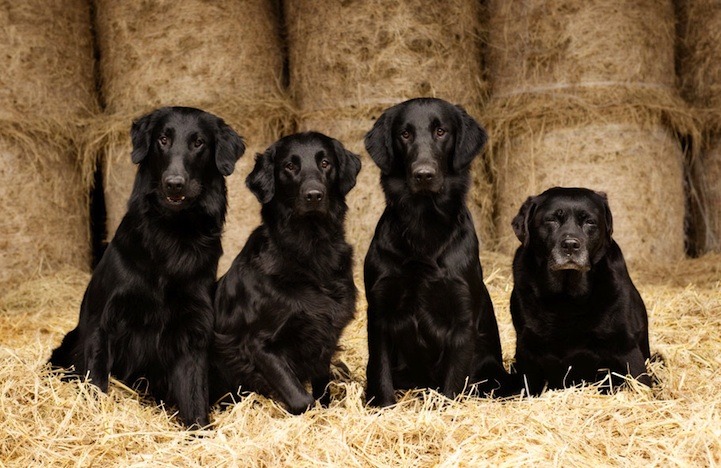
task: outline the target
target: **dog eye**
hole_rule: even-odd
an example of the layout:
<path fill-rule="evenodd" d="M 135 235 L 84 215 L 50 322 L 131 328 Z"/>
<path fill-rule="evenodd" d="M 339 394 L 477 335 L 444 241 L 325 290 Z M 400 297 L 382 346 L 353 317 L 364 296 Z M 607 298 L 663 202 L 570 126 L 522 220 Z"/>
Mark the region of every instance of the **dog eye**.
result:
<path fill-rule="evenodd" d="M 329 167 L 330 166 L 330 162 L 326 159 L 323 159 L 321 162 L 321 168 L 325 169 Z"/>
<path fill-rule="evenodd" d="M 289 162 L 285 164 L 285 169 L 289 171 L 293 171 L 295 170 L 295 166 L 294 163 L 290 162 Z"/>
<path fill-rule="evenodd" d="M 410 137 L 410 132 L 407 130 L 403 130 L 400 135 L 404 140 L 408 140 Z"/>
<path fill-rule="evenodd" d="M 436 130 L 436 135 L 439 137 L 443 137 L 447 132 L 446 130 L 440 127 L 439 126 Z"/>
<path fill-rule="evenodd" d="M 585 224 L 593 226 L 596 226 L 597 224 L 597 222 L 593 219 L 588 218 L 585 220 Z"/>
<path fill-rule="evenodd" d="M 194 146 L 195 148 L 199 148 L 199 147 L 203 146 L 204 142 L 202 139 L 196 139 L 194 142 Z"/>
<path fill-rule="evenodd" d="M 158 141 L 161 146 L 166 146 L 168 143 L 168 139 L 165 135 L 159 137 Z"/>

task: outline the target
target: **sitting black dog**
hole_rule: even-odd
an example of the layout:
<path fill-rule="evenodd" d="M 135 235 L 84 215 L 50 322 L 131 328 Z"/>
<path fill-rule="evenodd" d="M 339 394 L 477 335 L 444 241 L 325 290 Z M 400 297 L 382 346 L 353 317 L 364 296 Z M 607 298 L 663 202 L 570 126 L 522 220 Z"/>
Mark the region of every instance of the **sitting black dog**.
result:
<path fill-rule="evenodd" d="M 378 224 L 365 261 L 365 282 L 368 305 L 368 338 L 369 354 L 366 398 L 371 405 L 386 406 L 395 402 L 394 389 L 437 388 L 452 399 L 468 385 L 484 382 L 482 390 L 488 391 L 504 383 L 508 376 L 502 364 L 500 340 L 492 304 L 482 278 L 477 235 L 464 200 L 469 186 L 469 166 L 486 142 L 486 132 L 464 110 L 443 100 L 422 98 L 404 102 L 385 111 L 365 138 L 366 149 L 382 171 L 381 183 L 386 196 L 387 206 Z"/>
<path fill-rule="evenodd" d="M 66 335 L 60 347 L 54 350 L 50 359 L 51 366 L 68 369 L 69 374 L 87 378 L 106 392 L 110 373 L 130 386 L 142 382 L 153 397 L 177 407 L 180 419 L 187 425 L 208 425 L 207 357 L 212 333 L 212 296 L 221 249 L 221 234 L 226 214 L 226 187 L 224 177 L 232 173 L 235 163 L 245 150 L 242 139 L 218 117 L 197 109 L 166 106 L 136 120 L 131 127 L 132 161 L 139 165 L 127 212 L 94 272 L 84 296 L 77 327 Z"/>
<path fill-rule="evenodd" d="M 584 382 L 597 382 L 612 372 L 612 384 L 622 381 L 620 376 L 630 375 L 647 385 L 652 382 L 646 372 L 645 361 L 650 358 L 647 314 L 642 298 L 630 279 L 621 250 L 612 237 L 612 217 L 605 194 L 582 188 L 565 188 L 555 187 L 526 200 L 512 223 L 515 233 L 522 244 L 516 252 L 513 264 L 514 287 L 511 298 L 511 313 L 517 336 L 516 370 L 526 378 L 526 386 L 529 394 L 540 394 L 545 384 L 550 388 L 559 388 Z"/>
<path fill-rule="evenodd" d="M 257 157 L 255 167 L 247 179 L 247 185 L 261 202 L 263 224 L 254 231 L 226 274 L 219 280 L 215 302 L 215 337 L 212 349 L 211 389 L 214 400 L 250 390 L 280 399 L 294 415 L 304 411 L 318 398 L 326 405 L 329 400 L 330 361 L 336 350 L 340 334 L 354 315 L 357 293 L 352 274 L 352 249 L 344 239 L 345 196 L 354 186 L 361 165 L 358 156 L 346 150 L 338 141 L 317 132 L 285 136 Z M 312 385 L 312 397 L 303 386 L 308 380 Z"/>

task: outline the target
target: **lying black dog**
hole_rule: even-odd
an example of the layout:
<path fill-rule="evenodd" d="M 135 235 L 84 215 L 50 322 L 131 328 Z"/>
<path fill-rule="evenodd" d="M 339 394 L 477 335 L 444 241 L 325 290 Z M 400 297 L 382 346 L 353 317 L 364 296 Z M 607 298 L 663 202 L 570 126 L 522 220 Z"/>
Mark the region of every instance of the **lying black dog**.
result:
<path fill-rule="evenodd" d="M 143 381 L 151 396 L 177 407 L 180 418 L 186 424 L 208 425 L 207 355 L 212 333 L 212 296 L 218 261 L 221 254 L 221 236 L 226 210 L 226 187 L 224 177 L 232 173 L 235 163 L 245 150 L 242 139 L 218 117 L 197 109 L 180 107 L 169 107 L 159 109 L 135 121 L 132 126 L 132 161 L 139 165 L 127 212 L 94 272 L 84 296 L 77 327 L 66 335 L 60 347 L 54 350 L 50 362 L 52 366 L 68 369 L 72 375 L 85 376 L 106 392 L 110 373 L 130 386 Z"/>
<path fill-rule="evenodd" d="M 382 171 L 381 183 L 386 196 L 387 206 L 378 224 L 365 261 L 365 284 L 368 303 L 368 337 L 369 355 L 366 398 L 372 405 L 385 406 L 395 402 L 394 389 L 439 388 L 450 399 L 463 391 L 465 386 L 486 380 L 483 391 L 491 390 L 508 377 L 502 364 L 499 335 L 491 301 L 482 279 L 478 241 L 465 199 L 469 184 L 469 165 L 486 142 L 486 132 L 463 109 L 438 99 L 414 99 L 392 107 L 383 113 L 365 139 L 366 149 Z"/>
<path fill-rule="evenodd" d="M 360 167 L 358 156 L 346 150 L 338 141 L 317 132 L 285 136 L 257 157 L 255 167 L 247 179 L 247 185 L 262 204 L 262 225 L 255 230 L 225 276 L 219 280 L 215 302 L 215 337 L 212 349 L 211 384 L 213 399 L 235 395 L 239 392 L 253 391 L 280 399 L 294 415 L 304 411 L 318 398 L 325 404 L 330 400 L 326 388 L 330 378 L 330 362 L 342 331 L 355 314 L 356 289 L 352 273 L 352 250 L 344 238 L 345 196 L 354 186 Z M 308 380 L 312 385 L 312 397 L 303 386 Z"/>
<path fill-rule="evenodd" d="M 597 382 L 612 372 L 622 376 L 630 375 L 649 386 L 651 382 L 646 372 L 645 361 L 650 358 L 647 313 L 641 297 L 629 276 L 621 250 L 612 237 L 612 217 L 605 194 L 582 188 L 563 188 L 555 187 L 525 201 L 512 223 L 515 233 L 522 243 L 516 252 L 513 264 L 514 286 L 511 298 L 511 313 L 517 335 L 516 370 L 526 378 L 527 391 L 532 394 L 539 394 L 547 383 L 549 388 L 560 388 L 584 382 Z M 618 376 L 613 376 L 611 383 L 622 381 Z"/>

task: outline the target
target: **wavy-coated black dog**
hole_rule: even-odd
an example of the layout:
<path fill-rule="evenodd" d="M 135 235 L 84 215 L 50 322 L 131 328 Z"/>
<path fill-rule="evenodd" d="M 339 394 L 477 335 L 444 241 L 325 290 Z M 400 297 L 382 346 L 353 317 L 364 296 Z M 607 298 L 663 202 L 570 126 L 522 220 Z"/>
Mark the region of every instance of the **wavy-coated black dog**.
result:
<path fill-rule="evenodd" d="M 452 399 L 468 385 L 485 381 L 484 390 L 493 389 L 508 377 L 502 364 L 499 335 L 492 304 L 482 279 L 478 241 L 465 199 L 469 184 L 469 166 L 486 142 L 486 132 L 463 109 L 442 100 L 425 98 L 406 101 L 385 111 L 365 138 L 366 149 L 382 171 L 381 183 L 386 196 L 387 206 L 378 224 L 365 261 L 365 284 L 368 303 L 368 333 L 367 400 L 373 405 L 386 406 L 395 402 L 394 389 L 437 388 Z"/>
<path fill-rule="evenodd" d="M 514 231 L 522 244 L 516 252 L 513 264 L 514 286 L 511 298 L 511 313 L 517 336 L 516 370 L 526 378 L 526 388 L 532 394 L 539 394 L 546 384 L 549 388 L 560 388 L 585 382 L 596 382 L 607 376 L 609 371 L 619 375 L 612 378 L 612 383 L 622 381 L 618 376 L 631 375 L 648 386 L 652 382 L 646 372 L 645 361 L 650 358 L 647 313 L 643 302 L 628 273 L 621 250 L 612 237 L 613 225 L 611 212 L 605 194 L 582 188 L 564 188 L 556 187 L 527 199 L 512 222 Z"/>
<path fill-rule="evenodd" d="M 232 173 L 235 163 L 245 150 L 242 139 L 218 117 L 197 109 L 166 106 L 136 120 L 131 127 L 132 161 L 139 165 L 127 212 L 94 272 L 84 296 L 77 327 L 66 335 L 60 347 L 55 349 L 50 359 L 52 366 L 68 369 L 74 375 L 88 378 L 103 391 L 107 391 L 110 374 L 130 385 L 142 382 L 152 396 L 177 408 L 180 419 L 187 425 L 208 425 L 207 357 L 212 333 L 213 308 L 212 297 L 218 261 L 222 252 L 221 236 L 226 210 L 226 187 L 224 177 Z"/>
<path fill-rule="evenodd" d="M 355 184 L 360 165 L 358 156 L 346 150 L 338 141 L 319 133 L 310 132 L 283 137 L 257 157 L 255 167 L 247 179 L 247 185 L 262 204 L 262 225 L 255 230 L 225 276 L 219 280 L 215 302 L 215 336 L 212 353 L 211 389 L 214 399 L 250 390 L 280 399 L 294 415 L 303 412 L 317 399 L 327 405 L 330 397 L 326 390 L 330 377 L 330 362 L 342 331 L 355 313 L 356 288 L 352 277 L 352 249 L 344 240 L 345 197 Z M 309 380 L 312 386 L 312 395 L 303 387 Z"/>

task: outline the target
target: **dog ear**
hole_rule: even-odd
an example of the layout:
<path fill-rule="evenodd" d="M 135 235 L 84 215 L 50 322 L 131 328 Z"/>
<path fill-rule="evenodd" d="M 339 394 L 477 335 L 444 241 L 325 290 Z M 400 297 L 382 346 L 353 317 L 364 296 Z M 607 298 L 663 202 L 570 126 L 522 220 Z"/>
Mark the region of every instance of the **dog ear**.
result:
<path fill-rule="evenodd" d="M 390 174 L 394 164 L 394 157 L 392 128 L 393 117 L 395 114 L 395 107 L 388 109 L 377 119 L 372 128 L 366 135 L 364 141 L 365 148 L 382 173 L 386 175 Z"/>
<path fill-rule="evenodd" d="M 255 165 L 253 169 L 246 179 L 246 185 L 261 203 L 265 204 L 273 200 L 275 189 L 274 161 L 275 157 L 275 145 L 271 145 L 263 154 L 256 154 Z"/>
<path fill-rule="evenodd" d="M 612 235 L 613 231 L 613 220 L 607 195 L 605 192 L 596 191 L 595 193 L 601 197 L 604 208 L 605 223 L 606 229 L 606 234 L 608 239 L 610 239 Z"/>
<path fill-rule="evenodd" d="M 529 224 L 536 208 L 535 197 L 528 197 L 527 199 L 520 208 L 518 214 L 513 219 L 511 223 L 515 234 L 524 247 L 529 241 L 530 234 L 529 233 Z"/>
<path fill-rule="evenodd" d="M 358 155 L 348 150 L 337 140 L 333 139 L 334 150 L 338 161 L 338 184 L 341 194 L 345 196 L 356 185 L 356 178 L 361 168 L 361 162 Z"/>
<path fill-rule="evenodd" d="M 468 114 L 462 106 L 456 106 L 460 114 L 460 119 L 461 123 L 455 141 L 455 153 L 452 162 L 453 171 L 458 172 L 466 168 L 483 148 L 487 141 L 487 133 L 478 123 L 475 119 Z"/>
<path fill-rule="evenodd" d="M 139 164 L 147 155 L 150 149 L 152 134 L 152 128 L 155 124 L 159 115 L 160 115 L 163 109 L 158 109 L 133 121 L 130 132 L 132 145 L 131 159 L 134 164 Z"/>
<path fill-rule="evenodd" d="M 215 134 L 216 141 L 215 150 L 215 159 L 216 165 L 219 171 L 223 176 L 230 176 L 234 170 L 235 165 L 239 158 L 244 154 L 246 147 L 242 137 L 237 134 L 230 126 L 225 123 L 222 119 L 218 118 L 217 126 Z"/>

